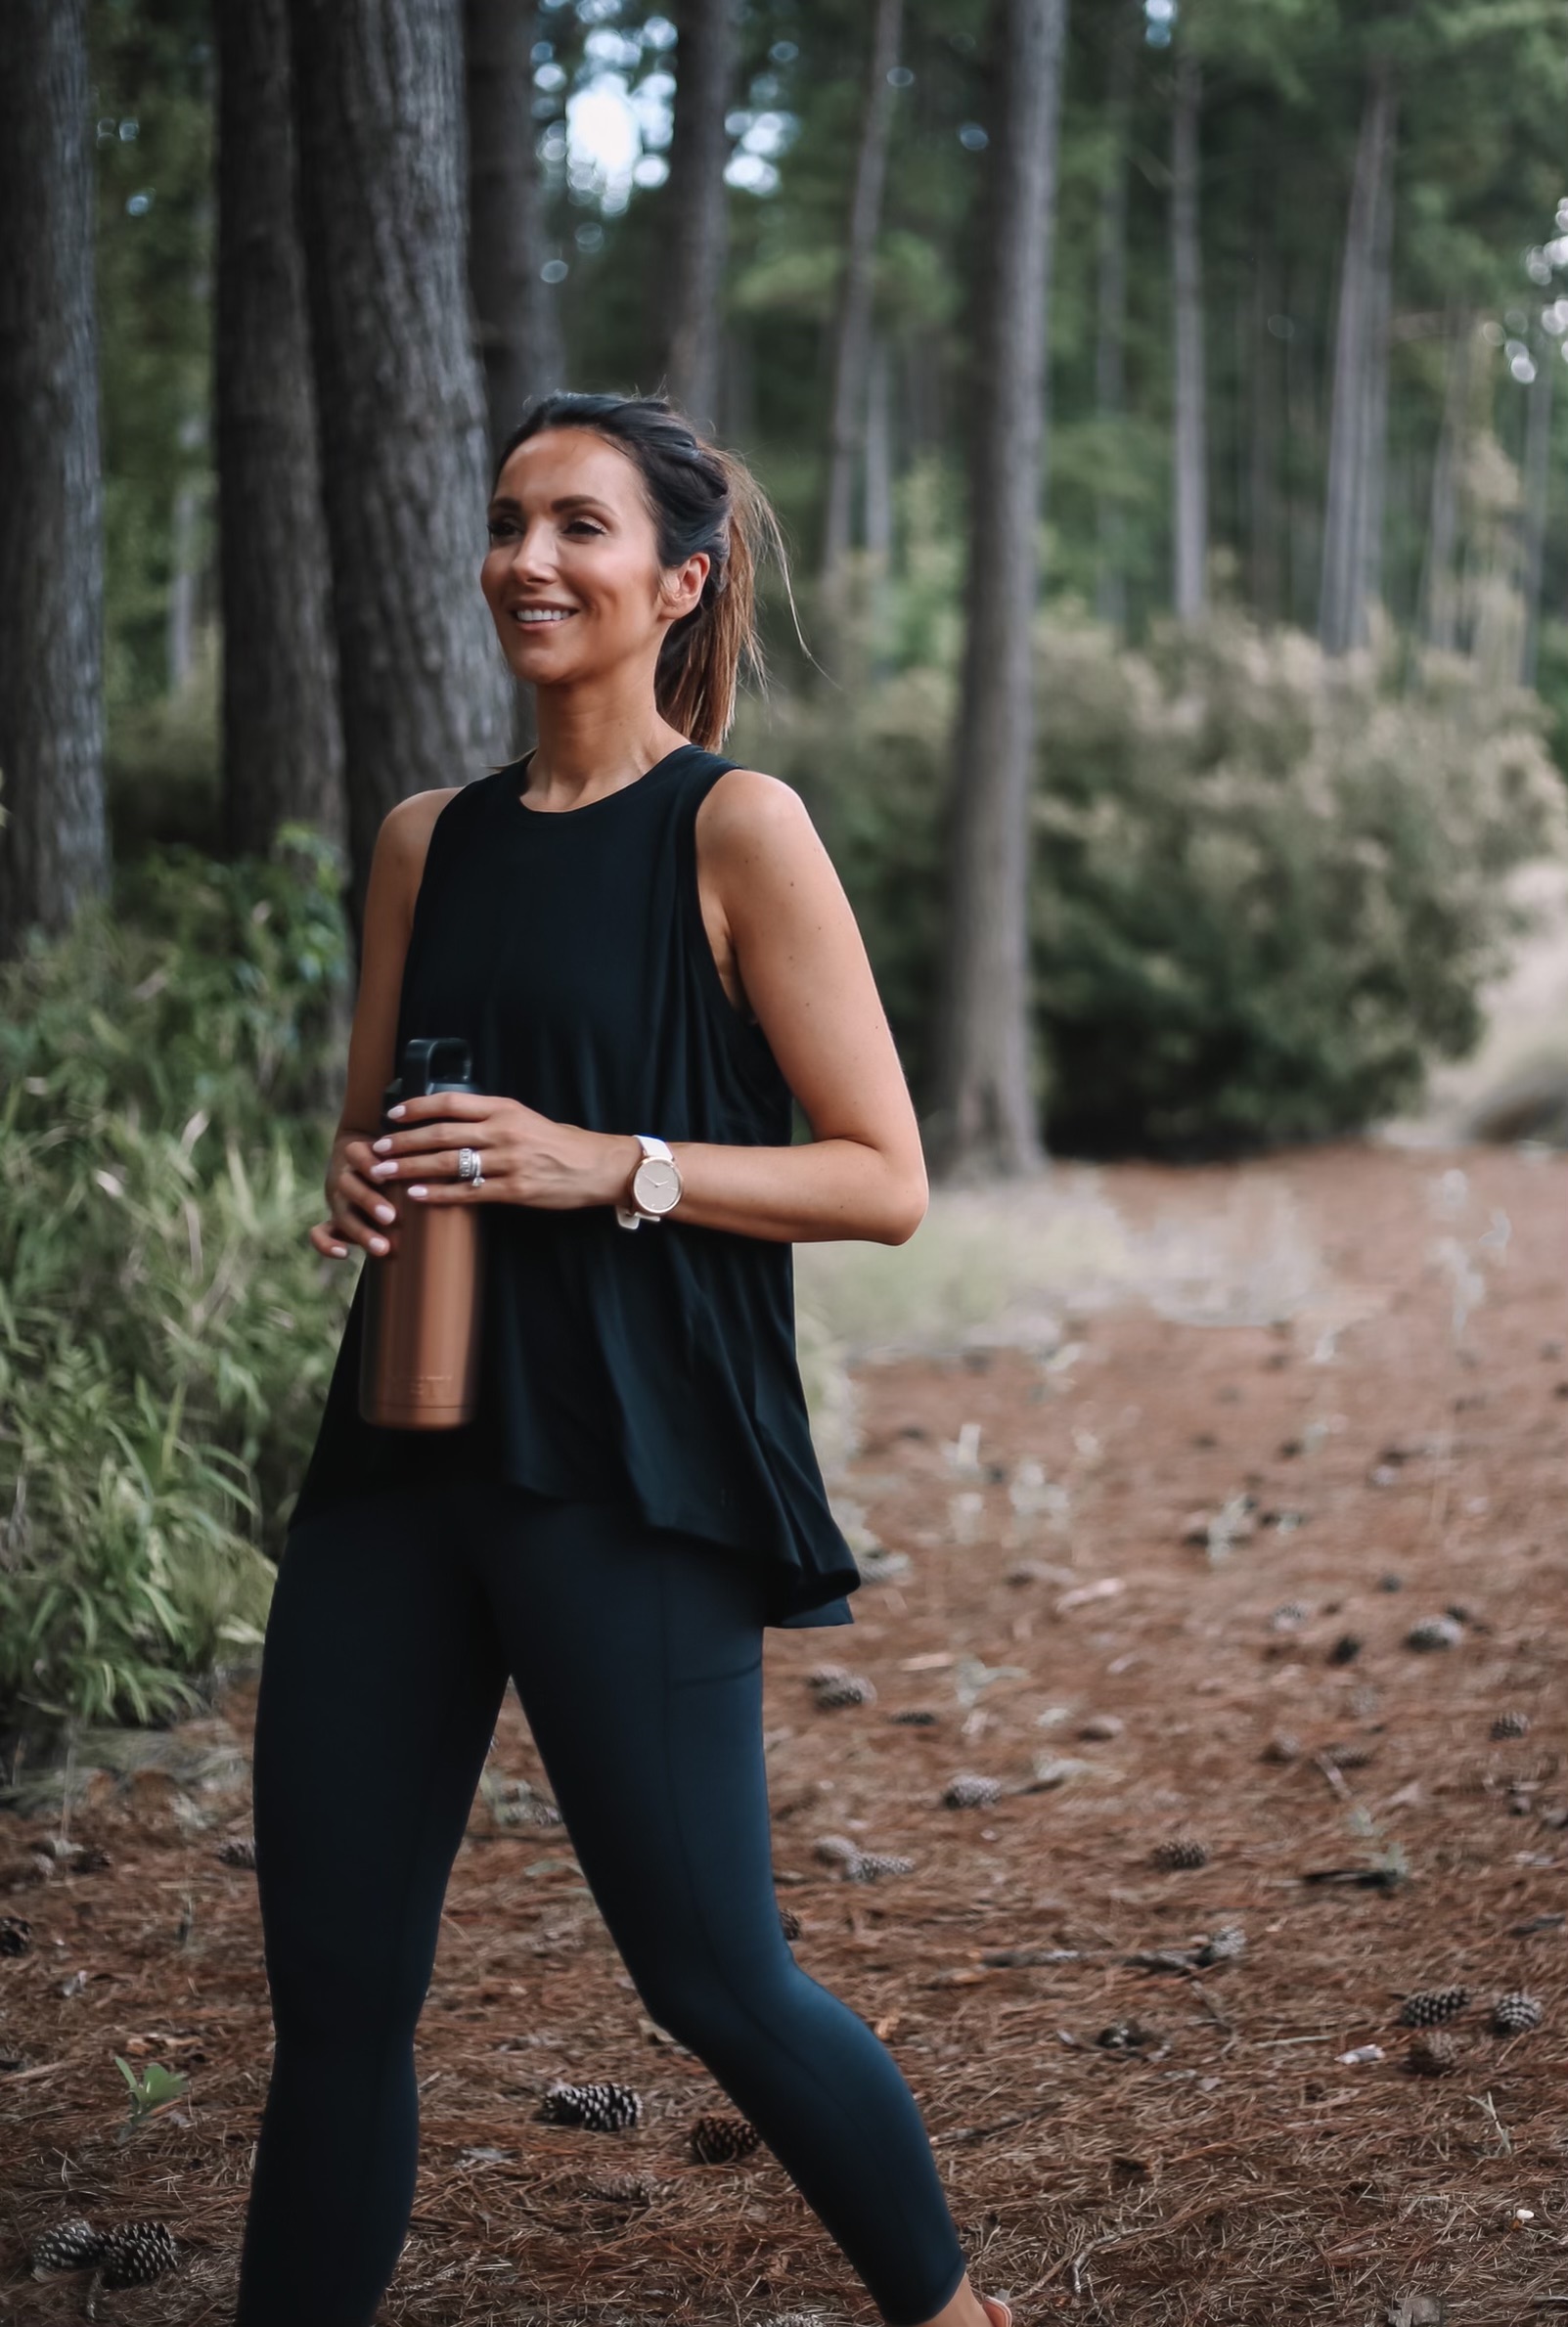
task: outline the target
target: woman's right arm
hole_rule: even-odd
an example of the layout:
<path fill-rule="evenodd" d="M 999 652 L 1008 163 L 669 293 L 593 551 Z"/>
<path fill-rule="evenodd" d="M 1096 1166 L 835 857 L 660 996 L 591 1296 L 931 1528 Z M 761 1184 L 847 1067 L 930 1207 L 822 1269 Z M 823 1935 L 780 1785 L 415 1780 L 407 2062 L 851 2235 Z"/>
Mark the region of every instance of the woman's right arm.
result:
<path fill-rule="evenodd" d="M 384 818 L 376 842 L 366 895 L 360 982 L 349 1044 L 344 1098 L 324 1183 L 331 1220 L 311 1226 L 309 1236 L 316 1249 L 328 1257 L 344 1258 L 351 1243 L 380 1255 L 389 1252 L 391 1209 L 382 1190 L 367 1177 L 374 1158 L 370 1142 L 379 1136 L 383 1090 L 395 1071 L 395 1045 L 404 964 L 430 833 L 437 816 L 454 794 L 454 787 L 422 792 L 397 803 Z"/>

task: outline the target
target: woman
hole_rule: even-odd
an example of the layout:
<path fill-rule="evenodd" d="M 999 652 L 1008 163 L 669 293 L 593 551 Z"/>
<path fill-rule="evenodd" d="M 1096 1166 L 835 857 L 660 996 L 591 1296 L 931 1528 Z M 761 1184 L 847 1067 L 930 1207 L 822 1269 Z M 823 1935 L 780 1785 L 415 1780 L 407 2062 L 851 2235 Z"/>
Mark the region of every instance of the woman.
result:
<path fill-rule="evenodd" d="M 395 1249 L 394 1184 L 406 1203 L 484 1206 L 486 1296 L 480 1412 L 458 1430 L 381 1430 L 356 1413 L 363 1272 L 275 1586 L 259 1683 L 253 1768 L 257 1875 L 277 2043 L 245 2233 L 238 2327 L 364 2327 L 394 2269 L 412 2205 L 419 2125 L 412 2040 L 433 1963 L 442 1901 L 510 1675 L 588 1886 L 649 2013 L 695 2053 L 776 2154 L 895 2327 L 1008 2327 L 1008 2305 L 972 2291 L 918 2109 L 899 2068 L 864 2020 L 794 1963 L 775 1903 L 761 1723 L 763 1629 L 847 1623 L 858 1577 L 812 1451 L 793 1342 L 791 1240 L 845 1236 L 904 1242 L 924 1216 L 927 1185 L 911 1100 L 849 905 L 796 792 L 719 757 L 743 652 L 755 655 L 753 570 L 778 524 L 741 464 L 698 438 L 662 399 L 560 394 L 536 404 L 502 453 L 480 582 L 512 671 L 536 691 L 538 745 L 520 764 L 400 802 L 381 828 L 367 894 L 361 984 L 317 1250 L 377 1265 Z M 473 1050 L 476 1091 L 411 1098 L 381 1137 L 381 1093 L 410 1035 L 463 1035 Z M 815 1137 L 790 1142 L 796 1096 Z"/>

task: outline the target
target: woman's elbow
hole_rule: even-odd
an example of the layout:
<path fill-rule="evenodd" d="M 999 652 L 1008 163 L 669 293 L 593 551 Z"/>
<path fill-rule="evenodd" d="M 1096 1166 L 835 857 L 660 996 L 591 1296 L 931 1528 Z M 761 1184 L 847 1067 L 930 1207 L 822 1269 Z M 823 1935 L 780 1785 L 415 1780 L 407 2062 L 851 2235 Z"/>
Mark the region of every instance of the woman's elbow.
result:
<path fill-rule="evenodd" d="M 928 1183 L 922 1170 L 917 1180 L 906 1179 L 895 1184 L 880 1240 L 890 1245 L 901 1245 L 912 1238 L 925 1217 L 929 1200 Z"/>

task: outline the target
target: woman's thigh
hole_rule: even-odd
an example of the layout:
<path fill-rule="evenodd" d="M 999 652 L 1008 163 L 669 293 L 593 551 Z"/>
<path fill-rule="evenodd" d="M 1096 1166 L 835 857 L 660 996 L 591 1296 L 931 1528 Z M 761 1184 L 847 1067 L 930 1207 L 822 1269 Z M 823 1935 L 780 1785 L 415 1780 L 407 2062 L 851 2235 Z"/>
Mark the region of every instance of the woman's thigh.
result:
<path fill-rule="evenodd" d="M 497 1523 L 484 1531 L 488 1579 L 508 1663 L 585 1878 L 649 2007 L 662 2018 L 677 2005 L 680 1987 L 723 1964 L 730 1975 L 789 1967 L 775 1899 L 761 1716 L 765 1611 L 761 1571 L 740 1553 L 649 1527 L 623 1507 L 529 1500 L 513 1529 Z"/>
<path fill-rule="evenodd" d="M 268 1970 L 280 2023 L 295 2030 L 412 2022 L 427 1988 L 444 1892 L 491 1739 L 507 1678 L 502 1645 L 469 1549 L 478 1518 L 453 1494 L 378 1495 L 326 1508 L 292 1530 L 286 1541 L 267 1625 L 257 1701 L 252 1776 L 259 1894 Z"/>

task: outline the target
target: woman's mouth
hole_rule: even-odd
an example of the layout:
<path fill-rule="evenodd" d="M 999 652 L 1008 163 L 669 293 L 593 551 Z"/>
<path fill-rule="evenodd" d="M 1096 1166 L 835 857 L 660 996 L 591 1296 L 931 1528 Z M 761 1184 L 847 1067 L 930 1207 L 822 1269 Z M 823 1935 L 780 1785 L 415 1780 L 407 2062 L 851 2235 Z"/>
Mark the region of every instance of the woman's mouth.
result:
<path fill-rule="evenodd" d="M 516 626 L 525 629 L 536 629 L 558 624 L 572 615 L 576 609 L 520 606 L 512 609 L 512 619 Z"/>

